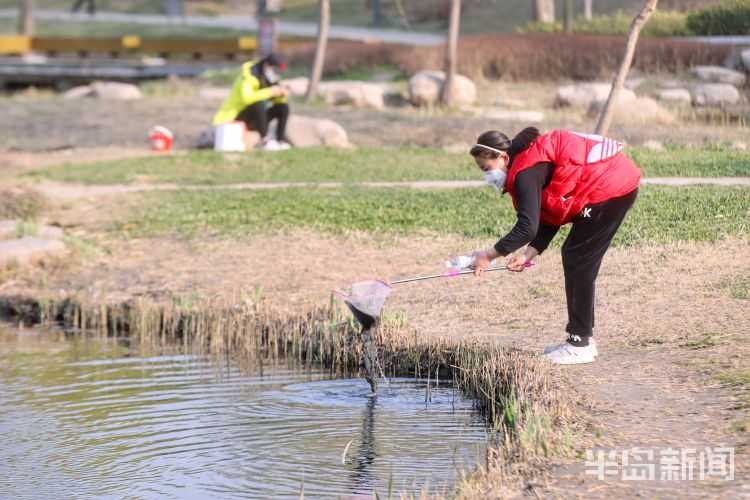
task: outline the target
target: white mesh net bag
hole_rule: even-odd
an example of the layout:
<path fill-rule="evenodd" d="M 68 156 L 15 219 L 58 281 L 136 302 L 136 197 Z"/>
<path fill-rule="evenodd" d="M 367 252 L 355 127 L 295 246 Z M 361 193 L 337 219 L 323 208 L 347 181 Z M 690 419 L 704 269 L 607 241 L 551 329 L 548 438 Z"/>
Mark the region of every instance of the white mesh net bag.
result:
<path fill-rule="evenodd" d="M 375 317 L 379 315 L 382 308 L 387 297 L 394 289 L 389 283 L 381 280 L 371 280 L 356 283 L 333 290 L 336 294 L 349 304 L 367 315 Z"/>

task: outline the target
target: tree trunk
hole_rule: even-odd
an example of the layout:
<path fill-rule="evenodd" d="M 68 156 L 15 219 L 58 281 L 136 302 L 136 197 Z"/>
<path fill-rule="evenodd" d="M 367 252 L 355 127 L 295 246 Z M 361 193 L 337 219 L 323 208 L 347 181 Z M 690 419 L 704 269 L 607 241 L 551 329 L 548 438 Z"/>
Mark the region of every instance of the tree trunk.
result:
<path fill-rule="evenodd" d="M 582 2 L 582 6 L 583 16 L 586 20 L 591 20 L 593 17 L 593 0 L 583 0 Z"/>
<path fill-rule="evenodd" d="M 555 23 L 555 9 L 554 0 L 535 0 L 534 4 L 535 10 L 535 20 L 540 22 L 547 23 Z"/>
<path fill-rule="evenodd" d="M 18 32 L 22 35 L 27 36 L 33 36 L 35 28 L 34 15 L 36 0 L 19 0 Z"/>
<path fill-rule="evenodd" d="M 381 0 L 370 0 L 370 5 L 372 10 L 373 16 L 373 24 L 377 26 L 381 25 L 382 19 Z"/>
<path fill-rule="evenodd" d="M 177 17 L 181 17 L 184 15 L 183 4 L 182 0 L 166 0 L 166 12 L 168 16 Z"/>
<path fill-rule="evenodd" d="M 564 24 L 565 32 L 569 34 L 573 32 L 573 0 L 565 0 L 563 5 L 564 9 Z"/>
<path fill-rule="evenodd" d="M 324 65 L 330 19 L 330 0 L 319 0 L 319 6 L 320 10 L 319 17 L 318 34 L 316 48 L 313 65 L 306 97 L 306 102 L 310 103 L 317 98 L 317 89 L 322 73 Z"/>
<path fill-rule="evenodd" d="M 456 71 L 456 62 L 457 48 L 460 24 L 461 4 L 461 0 L 452 0 L 449 22 L 448 37 L 446 47 L 444 68 L 445 78 L 441 90 L 440 101 L 443 105 L 450 106 L 452 102 L 454 83 Z"/>
<path fill-rule="evenodd" d="M 595 133 L 601 135 L 606 135 L 612 120 L 612 116 L 614 111 L 614 105 L 630 68 L 640 33 L 655 9 L 659 0 L 647 0 L 642 10 L 633 20 L 620 66 L 613 80 L 611 91 L 604 108 L 601 114 L 596 128 Z"/>

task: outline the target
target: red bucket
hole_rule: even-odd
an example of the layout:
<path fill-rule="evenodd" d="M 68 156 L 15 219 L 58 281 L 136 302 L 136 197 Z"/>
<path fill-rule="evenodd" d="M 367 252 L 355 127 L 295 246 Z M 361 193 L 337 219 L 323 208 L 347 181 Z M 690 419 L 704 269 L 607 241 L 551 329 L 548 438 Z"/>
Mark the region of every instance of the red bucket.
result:
<path fill-rule="evenodd" d="M 154 151 L 165 152 L 171 151 L 173 144 L 173 134 L 166 127 L 160 126 L 154 126 L 149 133 L 149 138 L 151 146 Z"/>

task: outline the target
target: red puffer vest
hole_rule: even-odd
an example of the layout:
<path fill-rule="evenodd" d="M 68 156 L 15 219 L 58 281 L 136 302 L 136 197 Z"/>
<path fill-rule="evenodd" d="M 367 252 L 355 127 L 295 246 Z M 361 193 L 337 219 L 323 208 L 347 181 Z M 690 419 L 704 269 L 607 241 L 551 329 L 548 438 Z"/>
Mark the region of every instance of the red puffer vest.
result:
<path fill-rule="evenodd" d="M 638 187 L 641 173 L 637 166 L 619 150 L 624 146 L 615 140 L 598 135 L 577 133 L 560 130 L 556 130 L 550 133 L 542 135 L 526 150 L 516 156 L 511 166 L 506 184 L 506 190 L 511 195 L 514 205 L 517 209 L 517 202 L 514 191 L 514 182 L 517 175 L 524 170 L 542 162 L 549 162 L 555 165 L 551 181 L 542 191 L 541 210 L 541 221 L 546 224 L 560 226 L 568 223 L 580 213 L 586 205 L 625 195 Z"/>

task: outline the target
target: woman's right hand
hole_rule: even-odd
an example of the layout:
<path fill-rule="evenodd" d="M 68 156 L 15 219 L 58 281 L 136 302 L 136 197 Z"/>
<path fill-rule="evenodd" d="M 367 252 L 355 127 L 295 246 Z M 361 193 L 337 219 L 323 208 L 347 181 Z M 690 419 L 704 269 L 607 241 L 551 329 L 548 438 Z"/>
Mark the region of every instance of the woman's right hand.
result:
<path fill-rule="evenodd" d="M 522 254 L 523 255 L 518 255 L 509 260 L 507 264 L 507 268 L 511 271 L 517 272 L 521 272 L 525 269 L 524 265 L 527 261 L 526 257 Z"/>
<path fill-rule="evenodd" d="M 288 97 L 289 93 L 289 88 L 281 85 L 275 85 L 271 87 L 271 92 L 274 97 Z"/>

